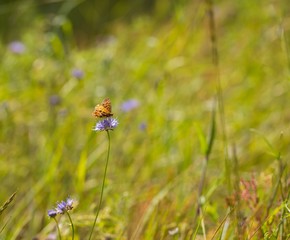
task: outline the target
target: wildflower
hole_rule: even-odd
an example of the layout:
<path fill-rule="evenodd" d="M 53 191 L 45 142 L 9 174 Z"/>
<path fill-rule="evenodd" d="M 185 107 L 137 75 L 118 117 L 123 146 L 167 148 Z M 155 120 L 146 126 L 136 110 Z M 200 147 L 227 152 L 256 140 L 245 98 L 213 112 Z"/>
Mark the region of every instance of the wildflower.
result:
<path fill-rule="evenodd" d="M 56 212 L 59 214 L 63 214 L 68 211 L 73 209 L 73 201 L 74 203 L 73 199 L 69 198 L 67 198 L 66 201 L 61 201 L 61 202 L 57 204 Z"/>
<path fill-rule="evenodd" d="M 139 125 L 139 128 L 141 131 L 145 131 L 147 128 L 147 124 L 144 122 L 143 122 Z"/>
<path fill-rule="evenodd" d="M 139 101 L 135 99 L 132 99 L 128 100 L 124 102 L 123 103 L 121 106 L 121 110 L 124 112 L 128 112 L 138 107 L 139 105 Z"/>
<path fill-rule="evenodd" d="M 117 119 L 110 117 L 108 117 L 96 123 L 96 126 L 92 129 L 95 131 L 106 131 L 106 133 L 108 137 L 108 150 L 107 155 L 105 168 L 103 178 L 101 192 L 99 203 L 98 207 L 90 234 L 88 240 L 91 240 L 94 230 L 99 214 L 101 208 L 104 190 L 106 177 L 107 173 L 109 159 L 111 142 L 110 139 L 110 134 L 109 130 L 112 130 L 117 127 L 119 123 L 118 123 Z M 109 101 L 109 105 L 107 108 L 107 109 L 110 114 L 111 110 L 111 105 Z M 101 105 L 97 105 L 97 107 L 95 108 L 102 106 L 105 110 L 106 108 L 106 104 L 101 103 L 103 104 Z M 107 102 L 109 100 L 108 98 Z"/>
<path fill-rule="evenodd" d="M 49 210 L 48 211 L 48 216 L 52 218 L 56 217 L 57 213 L 57 211 L 53 209 Z"/>
<path fill-rule="evenodd" d="M 79 80 L 83 78 L 84 76 L 84 72 L 80 69 L 74 68 L 71 73 L 73 77 L 74 77 Z"/>
<path fill-rule="evenodd" d="M 67 198 L 66 202 L 66 206 L 67 210 L 72 210 L 73 209 L 73 205 L 74 201 L 72 198 Z"/>
<path fill-rule="evenodd" d="M 65 201 L 61 201 L 61 202 L 57 204 L 56 210 L 58 214 L 64 214 L 66 211 L 66 202 Z"/>
<path fill-rule="evenodd" d="M 49 102 L 51 106 L 55 106 L 60 104 L 61 102 L 61 98 L 57 95 L 51 95 L 49 98 Z"/>
<path fill-rule="evenodd" d="M 67 217 L 68 217 L 71 224 L 72 232 L 72 240 L 74 240 L 74 227 L 71 216 L 70 215 L 68 211 L 73 209 L 73 206 L 74 200 L 70 198 L 68 198 L 64 201 L 60 201 L 62 202 L 58 203 L 56 208 L 51 210 L 48 210 L 48 216 L 54 219 L 55 222 L 58 230 L 59 239 L 61 239 L 61 234 L 58 222 L 56 218 L 55 218 L 57 214 L 65 214 L 66 212 Z"/>
<path fill-rule="evenodd" d="M 119 123 L 118 123 L 117 119 L 110 117 L 111 118 L 106 118 L 96 123 L 96 125 L 93 129 L 93 131 L 105 131 L 112 130 L 117 127 Z"/>
<path fill-rule="evenodd" d="M 18 41 L 14 41 L 10 43 L 9 46 L 10 51 L 16 54 L 21 54 L 25 52 L 26 48 L 24 44 L 22 42 Z"/>

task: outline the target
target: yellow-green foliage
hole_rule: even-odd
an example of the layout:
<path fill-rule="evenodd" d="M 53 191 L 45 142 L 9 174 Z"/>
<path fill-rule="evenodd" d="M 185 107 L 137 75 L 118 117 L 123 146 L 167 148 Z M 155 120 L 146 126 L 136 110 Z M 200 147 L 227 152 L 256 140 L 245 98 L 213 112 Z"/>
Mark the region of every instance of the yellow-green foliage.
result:
<path fill-rule="evenodd" d="M 96 39 L 95 43 L 85 48 L 79 48 L 72 38 L 72 28 L 66 18 L 62 19 L 68 37 L 63 39 L 56 30 L 47 30 L 48 19 L 38 18 L 31 22 L 31 27 L 18 37 L 27 48 L 20 54 L 13 53 L 6 43 L 0 45 L 1 58 L 0 73 L 0 166 L 1 188 L 0 203 L 4 203 L 13 192 L 17 191 L 16 197 L 1 216 L 0 229 L 6 224 L 0 235 L 0 239 L 31 239 L 37 236 L 42 240 L 52 233 L 56 234 L 55 224 L 47 216 L 47 212 L 56 202 L 71 196 L 79 202 L 72 214 L 78 239 L 86 239 L 93 221 L 99 199 L 108 141 L 105 133 L 95 133 L 92 129 L 96 121 L 91 114 L 95 105 L 107 97 L 111 98 L 114 116 L 119 120 L 119 125 L 111 134 L 111 150 L 103 203 L 95 234 L 97 240 L 110 236 L 114 239 L 187 239 L 194 235 L 197 239 L 204 234 L 208 240 L 215 234 L 219 237 L 223 229 L 226 240 L 242 233 L 248 237 L 257 232 L 254 239 L 264 234 L 275 238 L 274 231 L 280 234 L 286 234 L 287 213 L 286 200 L 289 195 L 289 129 L 289 84 L 290 58 L 289 47 L 290 29 L 289 12 L 283 12 L 283 2 L 263 1 L 217 1 L 214 6 L 217 41 L 219 56 L 219 73 L 212 63 L 212 53 L 207 11 L 207 5 L 200 0 L 184 5 L 175 4 L 170 18 L 160 21 L 157 15 L 138 15 L 129 22 L 115 21 L 111 26 L 109 34 Z M 216 126 L 213 144 L 208 162 L 202 196 L 197 196 L 204 164 L 205 146 L 209 139 L 214 105 L 216 113 Z M 139 107 L 129 112 L 123 112 L 120 105 L 129 99 L 139 100 Z M 64 215 L 60 220 L 64 238 L 70 236 L 70 226 Z M 217 106 L 218 79 L 221 83 L 224 112 Z M 70 71 L 76 68 L 82 70 L 85 75 L 80 79 L 75 78 Z M 250 181 L 254 178 L 256 190 L 241 184 L 239 180 Z M 197 204 L 202 201 L 202 218 L 195 219 Z M 231 203 L 238 205 L 223 223 L 224 218 L 230 210 Z M 281 216 L 285 217 L 282 228 L 278 231 Z M 271 211 L 281 214 L 275 217 Z"/>

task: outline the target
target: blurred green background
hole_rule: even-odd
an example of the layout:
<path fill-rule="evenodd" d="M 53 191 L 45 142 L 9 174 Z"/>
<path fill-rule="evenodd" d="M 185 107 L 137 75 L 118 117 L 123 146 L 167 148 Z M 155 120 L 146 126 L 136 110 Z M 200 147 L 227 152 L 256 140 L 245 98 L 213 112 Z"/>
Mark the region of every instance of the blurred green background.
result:
<path fill-rule="evenodd" d="M 238 174 L 243 179 L 250 179 L 253 175 L 258 185 L 257 193 L 260 200 L 257 209 L 266 209 L 275 191 L 275 184 L 281 176 L 281 195 L 289 190 L 289 171 L 287 163 L 289 156 L 289 70 L 290 6 L 287 1 L 254 1 L 242 0 L 238 1 L 220 0 L 214 2 L 214 7 L 219 63 L 219 72 L 212 63 L 212 49 L 207 5 L 206 1 L 124 0 L 117 1 L 69 0 L 46 0 L 33 1 L 0 0 L 0 51 L 1 55 L 0 76 L 0 171 L 1 185 L 0 206 L 6 201 L 13 192 L 18 191 L 15 199 L 0 216 L 0 239 L 55 239 L 56 233 L 54 222 L 47 218 L 47 210 L 52 208 L 56 202 L 71 196 L 79 202 L 72 214 L 79 239 L 85 239 L 91 227 L 99 198 L 108 142 L 105 133 L 95 133 L 92 129 L 96 121 L 91 115 L 95 105 L 107 97 L 111 98 L 114 114 L 120 124 L 111 134 L 111 154 L 103 204 L 95 235 L 97 239 L 189 239 L 197 227 L 193 221 L 198 200 L 198 189 L 204 158 L 204 144 L 208 138 L 220 79 L 225 113 L 216 108 L 216 133 L 207 171 L 203 195 L 203 216 L 209 239 L 227 212 L 226 198 L 235 192 L 234 182 L 237 174 L 234 170 L 234 158 L 238 159 Z M 60 220 L 64 238 L 70 239 L 70 226 L 63 216 Z M 241 208 L 246 219 L 251 217 L 253 212 L 245 202 Z M 134 109 L 124 109 L 123 104 L 132 99 L 138 103 Z M 284 199 L 276 192 L 273 205 L 273 212 Z M 282 178 L 279 171 L 279 153 L 285 165 Z M 235 220 L 230 223 L 229 236 L 235 236 Z M 269 227 L 275 232 L 280 224 L 276 218 Z M 197 236 L 202 236 L 202 230 L 198 229 Z M 178 229 L 177 233 L 172 234 L 171 229 Z M 232 155 L 235 145 L 236 156 Z"/>

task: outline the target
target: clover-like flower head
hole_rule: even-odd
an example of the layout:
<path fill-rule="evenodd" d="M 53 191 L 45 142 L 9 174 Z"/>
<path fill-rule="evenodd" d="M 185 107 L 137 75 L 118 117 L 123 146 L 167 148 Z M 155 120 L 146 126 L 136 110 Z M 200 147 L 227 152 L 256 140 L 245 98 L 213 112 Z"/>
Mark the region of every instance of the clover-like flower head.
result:
<path fill-rule="evenodd" d="M 92 129 L 95 131 L 106 131 L 115 129 L 118 125 L 119 124 L 117 120 L 117 119 L 110 117 L 108 118 L 106 118 L 97 122 L 95 127 Z"/>
<path fill-rule="evenodd" d="M 54 209 L 48 210 L 48 216 L 52 218 L 53 218 L 57 215 L 59 214 L 63 214 L 73 209 L 74 200 L 72 198 L 68 197 L 65 201 L 62 201 L 58 203 L 56 208 Z"/>

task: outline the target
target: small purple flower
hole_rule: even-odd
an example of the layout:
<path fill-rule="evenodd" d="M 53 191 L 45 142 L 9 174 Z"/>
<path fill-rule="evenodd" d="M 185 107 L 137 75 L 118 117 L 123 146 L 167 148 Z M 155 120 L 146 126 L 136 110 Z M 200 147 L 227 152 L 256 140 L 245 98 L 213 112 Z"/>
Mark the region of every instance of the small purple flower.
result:
<path fill-rule="evenodd" d="M 84 72 L 80 69 L 74 68 L 76 69 L 73 69 L 71 73 L 73 77 L 77 78 L 79 80 L 83 78 L 84 76 Z"/>
<path fill-rule="evenodd" d="M 72 198 L 67 198 L 66 201 L 61 201 L 61 202 L 57 204 L 57 206 L 54 210 L 50 210 L 48 211 L 48 215 L 51 216 L 51 215 L 54 216 L 58 214 L 63 214 L 68 211 L 73 209 L 73 205 L 74 201 Z"/>
<path fill-rule="evenodd" d="M 52 209 L 50 210 L 48 210 L 48 216 L 52 218 L 56 217 L 57 213 L 58 214 L 56 210 Z"/>
<path fill-rule="evenodd" d="M 22 42 L 18 41 L 14 41 L 10 43 L 9 46 L 10 51 L 16 54 L 21 54 L 25 52 L 26 48 L 24 44 Z"/>
<path fill-rule="evenodd" d="M 138 107 L 139 105 L 139 101 L 135 99 L 132 99 L 128 100 L 124 102 L 123 103 L 121 106 L 121 110 L 124 112 L 128 112 Z"/>
<path fill-rule="evenodd" d="M 147 124 L 144 122 L 143 122 L 139 125 L 139 128 L 141 131 L 145 131 L 147 128 Z"/>
<path fill-rule="evenodd" d="M 73 209 L 73 205 L 74 201 L 72 198 L 67 198 L 66 201 L 66 209 L 68 210 L 72 210 Z"/>
<path fill-rule="evenodd" d="M 61 202 L 57 204 L 57 206 L 56 210 L 58 214 L 64 214 L 65 213 L 67 209 L 66 208 L 66 202 L 65 201 L 61 201 Z"/>
<path fill-rule="evenodd" d="M 93 129 L 93 131 L 105 131 L 112 130 L 117 127 L 119 123 L 118 123 L 117 119 L 113 118 L 109 117 L 111 118 L 106 118 L 96 123 L 96 125 Z"/>
<path fill-rule="evenodd" d="M 51 106 L 55 106 L 60 104 L 61 103 L 61 99 L 60 96 L 56 95 L 51 95 L 49 98 L 49 102 Z"/>

